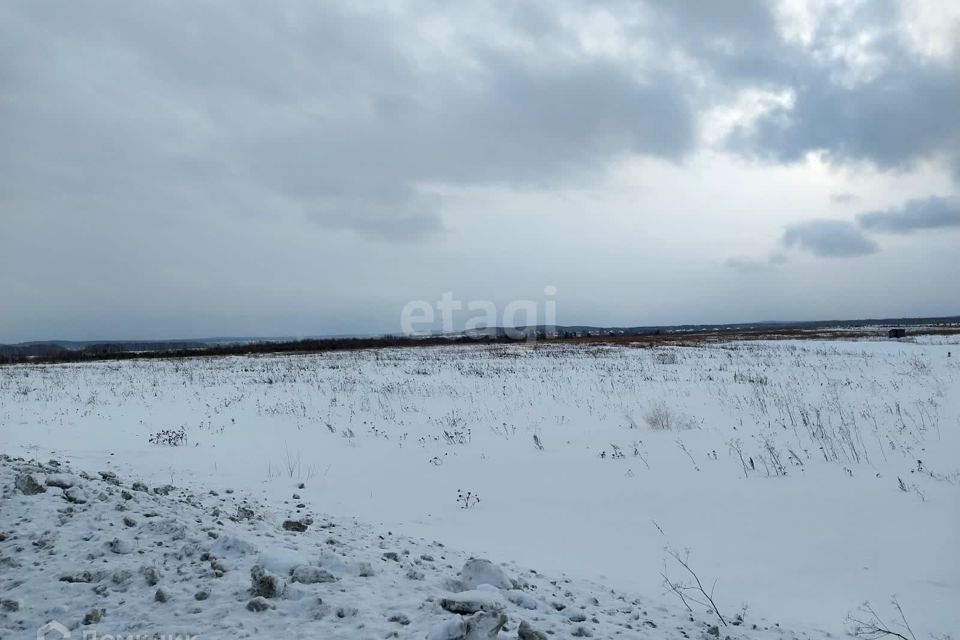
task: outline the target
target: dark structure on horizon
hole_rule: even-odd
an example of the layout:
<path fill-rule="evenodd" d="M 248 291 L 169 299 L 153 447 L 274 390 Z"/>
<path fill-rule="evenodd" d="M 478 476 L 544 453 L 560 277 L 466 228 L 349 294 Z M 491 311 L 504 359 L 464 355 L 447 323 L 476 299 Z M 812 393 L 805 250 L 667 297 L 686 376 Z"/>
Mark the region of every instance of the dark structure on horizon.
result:
<path fill-rule="evenodd" d="M 897 339 L 906 337 L 906 330 L 903 328 L 893 328 L 888 331 L 888 338 Z"/>

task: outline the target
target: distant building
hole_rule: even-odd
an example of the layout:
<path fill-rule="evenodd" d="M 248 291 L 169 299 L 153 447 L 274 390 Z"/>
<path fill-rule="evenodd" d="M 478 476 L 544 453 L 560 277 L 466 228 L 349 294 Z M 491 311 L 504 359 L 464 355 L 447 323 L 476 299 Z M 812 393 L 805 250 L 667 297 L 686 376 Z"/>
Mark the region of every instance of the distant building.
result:
<path fill-rule="evenodd" d="M 906 337 L 906 330 L 902 328 L 893 328 L 888 331 L 888 338 L 894 339 L 898 338 L 902 338 Z"/>

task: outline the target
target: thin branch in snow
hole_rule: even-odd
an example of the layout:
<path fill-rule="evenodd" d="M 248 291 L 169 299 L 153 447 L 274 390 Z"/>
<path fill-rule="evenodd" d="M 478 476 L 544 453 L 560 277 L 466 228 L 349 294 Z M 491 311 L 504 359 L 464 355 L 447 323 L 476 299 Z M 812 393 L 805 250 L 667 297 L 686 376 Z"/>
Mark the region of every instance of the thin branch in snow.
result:
<path fill-rule="evenodd" d="M 900 618 L 902 628 L 908 635 L 892 629 L 893 625 L 886 624 L 869 601 L 863 603 L 856 614 L 851 612 L 848 616 L 848 621 L 853 624 L 852 635 L 867 640 L 876 640 L 889 636 L 905 640 L 916 640 L 916 637 L 906 618 L 905 614 L 895 594 L 891 599 L 891 604 L 896 610 Z"/>
<path fill-rule="evenodd" d="M 667 547 L 666 551 L 689 575 L 694 581 L 695 585 L 672 580 L 666 575 L 666 561 L 662 576 L 664 580 L 664 585 L 668 591 L 673 593 L 679 597 L 685 606 L 690 609 L 687 600 L 709 607 L 715 613 L 722 624 L 727 627 L 727 622 L 719 610 L 713 598 L 714 589 L 716 584 L 716 579 L 710 592 L 706 591 L 699 577 L 689 564 L 689 550 L 686 550 L 683 557 L 673 549 Z"/>

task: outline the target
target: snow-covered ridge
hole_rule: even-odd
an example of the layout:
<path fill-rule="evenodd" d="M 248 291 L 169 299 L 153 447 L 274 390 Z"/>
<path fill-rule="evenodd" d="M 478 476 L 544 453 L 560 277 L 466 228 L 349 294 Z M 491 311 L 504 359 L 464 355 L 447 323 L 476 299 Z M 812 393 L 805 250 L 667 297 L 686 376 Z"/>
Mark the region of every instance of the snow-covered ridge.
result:
<path fill-rule="evenodd" d="M 136 636 L 146 638 L 429 638 L 433 640 L 516 638 L 523 640 L 574 637 L 753 638 L 781 638 L 786 634 L 778 625 L 736 618 L 725 628 L 707 610 L 693 612 L 649 602 L 589 582 L 545 576 L 533 570 L 476 559 L 438 543 L 399 536 L 357 523 L 322 516 L 292 493 L 284 517 L 229 490 L 195 492 L 166 485 L 154 487 L 110 473 L 76 473 L 55 460 L 43 464 L 0 456 L 0 594 L 0 638 L 31 638 L 43 624 L 61 624 L 75 637 Z M 789 633 L 792 638 L 811 637 L 804 633 Z"/>

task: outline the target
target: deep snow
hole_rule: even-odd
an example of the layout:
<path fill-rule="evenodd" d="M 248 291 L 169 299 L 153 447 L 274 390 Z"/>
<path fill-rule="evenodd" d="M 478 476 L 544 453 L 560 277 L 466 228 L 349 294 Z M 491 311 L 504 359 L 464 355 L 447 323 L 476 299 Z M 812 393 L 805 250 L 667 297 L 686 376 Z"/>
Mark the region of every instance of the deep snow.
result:
<path fill-rule="evenodd" d="M 150 483 L 184 486 L 198 493 L 229 486 L 274 510 L 290 498 L 291 485 L 304 481 L 303 500 L 319 513 L 363 522 L 558 576 L 563 573 L 675 607 L 683 605 L 664 590 L 660 573 L 677 574 L 665 548 L 689 549 L 691 563 L 715 588 L 720 611 L 731 617 L 747 605 L 747 620 L 762 616 L 791 629 L 847 630 L 846 614 L 866 599 L 886 615 L 890 596 L 896 593 L 919 638 L 960 630 L 960 455 L 960 345 L 940 337 L 926 342 L 753 342 L 652 350 L 623 347 L 457 347 L 296 356 L 117 362 L 0 369 L 0 445 L 4 452 L 42 460 L 54 457 L 91 472 L 105 469 Z M 184 429 L 185 445 L 174 447 L 148 443 L 153 434 Z M 458 500 L 458 489 L 481 498 L 465 510 Z M 673 423 L 668 430 L 652 430 L 657 414 Z"/>

